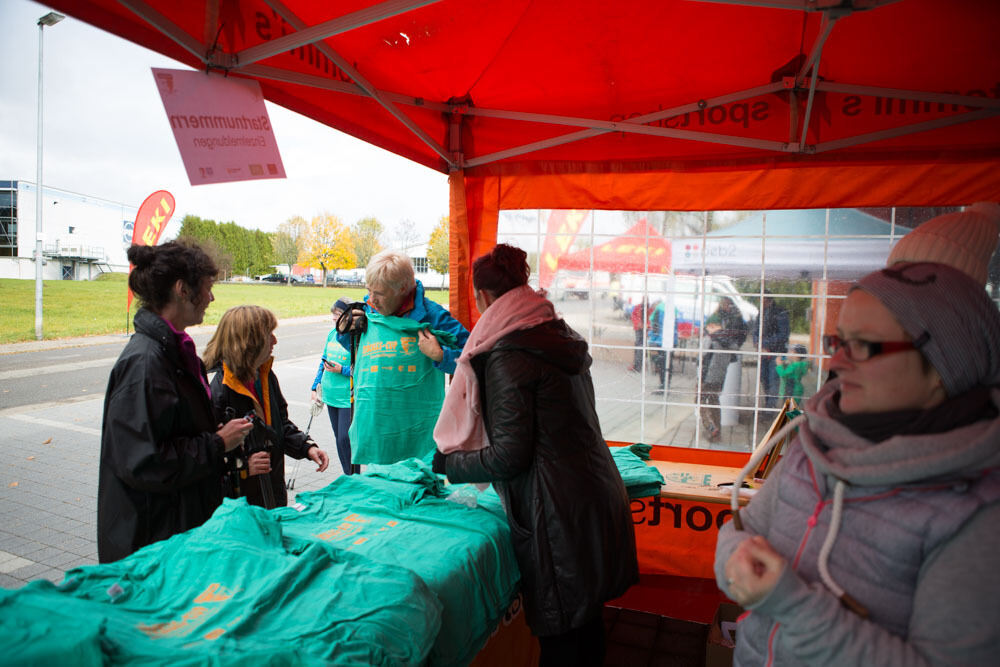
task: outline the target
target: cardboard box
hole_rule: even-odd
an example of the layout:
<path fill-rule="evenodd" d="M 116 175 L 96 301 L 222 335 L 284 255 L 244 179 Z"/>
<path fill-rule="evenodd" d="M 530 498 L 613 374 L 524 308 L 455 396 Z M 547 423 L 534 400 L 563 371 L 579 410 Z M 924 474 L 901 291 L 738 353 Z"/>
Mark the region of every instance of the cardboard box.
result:
<path fill-rule="evenodd" d="M 705 667 L 731 667 L 733 659 L 733 650 L 735 643 L 737 618 L 745 611 L 739 605 L 724 602 L 720 604 L 716 611 L 709 629 L 705 654 Z"/>

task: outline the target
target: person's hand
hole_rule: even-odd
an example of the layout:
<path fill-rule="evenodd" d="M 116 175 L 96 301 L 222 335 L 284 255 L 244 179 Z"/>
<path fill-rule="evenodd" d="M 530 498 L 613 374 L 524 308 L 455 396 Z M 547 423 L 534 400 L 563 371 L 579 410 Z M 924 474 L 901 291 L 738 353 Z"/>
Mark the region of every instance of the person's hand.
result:
<path fill-rule="evenodd" d="M 434 335 L 427 329 L 421 329 L 418 333 L 419 338 L 418 343 L 419 350 L 426 356 L 436 362 L 441 362 L 444 356 L 444 352 Z"/>
<path fill-rule="evenodd" d="M 310 402 L 312 403 L 316 403 L 320 401 L 318 394 L 316 390 L 311 390 L 310 398 Z"/>
<path fill-rule="evenodd" d="M 307 457 L 318 465 L 317 472 L 323 472 L 327 469 L 329 462 L 329 458 L 327 454 L 317 446 L 313 446 L 308 450 Z"/>
<path fill-rule="evenodd" d="M 757 535 L 741 543 L 729 558 L 724 569 L 727 580 L 727 593 L 735 601 L 744 607 L 749 606 L 761 600 L 771 592 L 777 583 L 787 564 L 786 559 L 773 548 L 764 537 Z"/>
<path fill-rule="evenodd" d="M 224 451 L 228 452 L 241 445 L 250 431 L 253 427 L 252 423 L 243 418 L 235 418 L 224 424 L 219 424 L 218 429 L 216 433 L 221 437 L 224 443 Z"/>
<path fill-rule="evenodd" d="M 250 476 L 270 473 L 271 467 L 270 454 L 265 451 L 260 451 L 250 455 L 248 462 L 248 472 Z"/>

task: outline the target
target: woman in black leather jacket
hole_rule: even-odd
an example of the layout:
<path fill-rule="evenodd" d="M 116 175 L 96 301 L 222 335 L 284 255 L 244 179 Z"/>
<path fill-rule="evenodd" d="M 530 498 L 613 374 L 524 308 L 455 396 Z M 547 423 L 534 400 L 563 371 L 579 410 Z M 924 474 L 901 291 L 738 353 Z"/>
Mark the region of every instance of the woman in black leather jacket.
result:
<path fill-rule="evenodd" d="M 490 254 L 476 260 L 472 271 L 477 305 L 483 315 L 466 344 L 434 435 L 438 445 L 433 468 L 455 482 L 492 482 L 504 503 L 521 572 L 527 622 L 541 644 L 541 665 L 602 665 L 604 654 L 603 603 L 624 593 L 638 578 L 634 533 L 626 490 L 600 430 L 590 372 L 591 359 L 586 342 L 561 319 L 557 319 L 551 303 L 527 286 L 529 271 L 523 250 L 500 244 Z"/>
<path fill-rule="evenodd" d="M 240 418 L 218 426 L 213 414 L 205 371 L 186 328 L 201 323 L 208 305 L 213 301 L 212 288 L 217 270 L 211 259 L 198 247 L 172 242 L 160 246 L 131 246 L 127 257 L 134 267 L 129 276 L 129 287 L 142 303 L 134 318 L 135 331 L 112 370 L 106 392 L 102 430 L 97 523 L 99 561 L 105 563 L 121 559 L 144 546 L 203 524 L 222 502 L 223 454 L 239 445 L 251 426 Z"/>

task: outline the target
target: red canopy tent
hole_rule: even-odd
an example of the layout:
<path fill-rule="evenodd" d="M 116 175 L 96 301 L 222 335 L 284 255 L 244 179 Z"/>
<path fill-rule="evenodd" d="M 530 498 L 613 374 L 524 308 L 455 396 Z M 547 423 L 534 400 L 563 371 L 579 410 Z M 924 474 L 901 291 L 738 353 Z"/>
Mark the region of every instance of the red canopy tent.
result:
<path fill-rule="evenodd" d="M 45 0 L 63 12 L 197 68 L 257 79 L 269 100 L 450 176 L 451 310 L 463 323 L 473 323 L 470 263 L 495 245 L 500 209 L 704 210 L 957 205 L 1000 198 L 1000 4 L 994 0 L 639 0 L 626 5 L 599 0 L 509 0 L 495 3 L 443 0 Z M 714 539 L 708 531 L 655 544 L 688 545 L 702 539 L 692 556 L 710 577 Z M 725 458 L 746 460 L 741 453 L 678 450 L 671 458 L 724 465 Z"/>
<path fill-rule="evenodd" d="M 559 258 L 558 267 L 565 270 L 602 271 L 621 273 L 649 273 L 666 274 L 670 272 L 672 253 L 670 243 L 653 228 L 648 225 L 647 220 L 643 218 L 623 234 L 597 246 L 586 248 Z"/>
<path fill-rule="evenodd" d="M 498 210 L 513 208 L 675 210 L 760 209 L 902 205 L 953 205 L 1000 198 L 1000 50 L 1000 3 L 990 0 L 649 0 L 622 6 L 600 0 L 509 0 L 500 4 L 448 0 L 184 0 L 50 0 L 57 9 L 195 67 L 259 79 L 267 99 L 435 169 L 451 173 L 452 310 L 463 322 L 472 323 L 470 263 L 495 243 Z"/>

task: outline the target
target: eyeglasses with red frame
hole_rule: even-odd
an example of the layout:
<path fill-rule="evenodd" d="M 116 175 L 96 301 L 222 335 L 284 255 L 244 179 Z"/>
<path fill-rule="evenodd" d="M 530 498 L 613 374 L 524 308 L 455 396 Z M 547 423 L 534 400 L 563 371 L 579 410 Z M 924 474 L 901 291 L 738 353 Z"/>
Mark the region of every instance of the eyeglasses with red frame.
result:
<path fill-rule="evenodd" d="M 848 359 L 854 362 L 866 361 L 876 356 L 918 349 L 917 345 L 912 341 L 869 341 L 862 339 L 843 339 L 834 334 L 822 336 L 822 341 L 825 352 L 832 357 L 837 351 L 843 348 Z"/>

